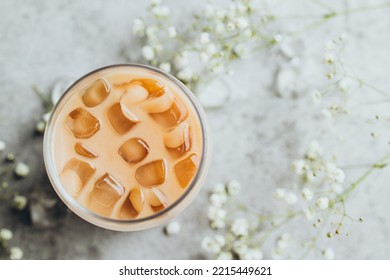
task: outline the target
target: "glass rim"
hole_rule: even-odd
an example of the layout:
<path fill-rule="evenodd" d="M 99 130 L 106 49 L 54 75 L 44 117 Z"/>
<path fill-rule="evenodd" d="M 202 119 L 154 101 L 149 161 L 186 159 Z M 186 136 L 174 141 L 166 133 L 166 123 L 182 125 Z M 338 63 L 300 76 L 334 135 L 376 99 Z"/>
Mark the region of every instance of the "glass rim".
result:
<path fill-rule="evenodd" d="M 50 181 L 57 194 L 64 203 L 77 215 L 89 222 L 100 227 L 109 228 L 96 223 L 79 214 L 80 212 L 96 220 L 106 223 L 112 223 L 119 224 L 123 226 L 128 225 L 134 225 L 148 222 L 168 214 L 175 210 L 196 188 L 195 187 L 205 173 L 206 164 L 209 148 L 209 143 L 207 123 L 203 109 L 190 89 L 179 80 L 170 74 L 152 66 L 134 63 L 127 63 L 123 64 L 114 64 L 98 68 L 84 75 L 69 86 L 64 92 L 53 108 L 44 133 L 43 148 L 43 152 L 44 164 Z M 53 143 L 52 144 L 53 137 L 52 136 L 54 124 L 57 120 L 57 116 L 54 120 L 54 117 L 62 103 L 75 86 L 79 85 L 85 79 L 99 72 L 121 67 L 140 68 L 148 70 L 160 75 L 174 83 L 190 101 L 198 118 L 202 133 L 202 152 L 198 170 L 195 176 L 186 190 L 182 195 L 166 208 L 152 215 L 137 219 L 117 219 L 106 217 L 99 215 L 80 204 L 66 189 L 60 180 L 55 168 L 54 157 L 52 153 Z M 203 186 L 198 186 L 199 189 Z M 180 212 L 184 210 L 182 208 Z"/>

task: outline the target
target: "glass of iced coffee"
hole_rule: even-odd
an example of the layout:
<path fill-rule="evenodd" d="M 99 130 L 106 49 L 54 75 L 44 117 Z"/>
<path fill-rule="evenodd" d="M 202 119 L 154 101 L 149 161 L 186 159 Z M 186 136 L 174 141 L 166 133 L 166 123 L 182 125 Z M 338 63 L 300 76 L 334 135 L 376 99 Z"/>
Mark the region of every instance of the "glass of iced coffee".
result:
<path fill-rule="evenodd" d="M 133 64 L 107 66 L 91 72 L 74 83 L 64 94 L 55 107 L 47 126 L 44 139 L 44 156 L 46 168 L 53 187 L 65 204 L 76 214 L 87 221 L 101 227 L 114 230 L 127 231 L 142 230 L 162 224 L 184 210 L 193 200 L 204 183 L 210 159 L 209 142 L 205 114 L 191 92 L 179 81 L 170 75 L 152 67 Z"/>

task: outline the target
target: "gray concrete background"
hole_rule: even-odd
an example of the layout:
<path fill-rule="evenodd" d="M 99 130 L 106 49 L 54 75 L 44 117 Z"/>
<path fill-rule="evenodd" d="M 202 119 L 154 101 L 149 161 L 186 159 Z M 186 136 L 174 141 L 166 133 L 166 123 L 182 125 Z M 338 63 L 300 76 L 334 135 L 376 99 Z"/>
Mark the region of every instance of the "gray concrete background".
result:
<path fill-rule="evenodd" d="M 317 139 L 329 150 L 337 154 L 341 166 L 373 162 L 388 150 L 386 137 L 374 139 L 369 135 L 372 128 L 365 125 L 365 117 L 376 114 L 377 107 L 366 106 L 363 113 L 345 118 L 338 123 L 318 118 L 319 108 L 311 105 L 308 98 L 278 97 L 271 86 L 277 66 L 276 54 L 264 52 L 234 65 L 235 79 L 222 79 L 233 94 L 234 100 L 220 109 L 207 110 L 214 142 L 213 161 L 205 189 L 187 211 L 177 218 L 183 226 L 180 235 L 168 237 L 164 235 L 162 227 L 135 233 L 119 233 L 101 229 L 87 223 L 70 213 L 62 217 L 66 209 L 60 206 L 58 225 L 50 229 L 41 229 L 30 226 L 26 213 L 11 212 L 8 202 L 0 202 L 0 226 L 12 229 L 15 235 L 13 242 L 24 249 L 26 259 L 180 259 L 207 258 L 200 247 L 201 239 L 209 233 L 207 222 L 207 191 L 216 183 L 238 178 L 243 185 L 242 201 L 257 209 L 271 210 L 281 206 L 270 199 L 274 190 L 279 187 L 288 187 L 291 183 L 290 162 L 301 155 L 310 140 Z M 132 48 L 138 53 L 136 38 L 132 37 L 132 23 L 135 18 L 144 14 L 147 1 L 91 1 L 45 1 L 31 0 L 23 1 L 1 0 L 0 7 L 0 138 L 7 143 L 7 151 L 16 153 L 18 159 L 29 164 L 32 174 L 24 180 L 12 180 L 11 187 L 22 194 L 55 197 L 47 178 L 42 161 L 41 136 L 34 134 L 34 126 L 44 112 L 39 100 L 30 88 L 34 83 L 46 92 L 59 78 L 76 78 L 98 67 L 127 61 L 123 53 Z M 390 9 L 384 9 L 337 18 L 328 24 L 307 32 L 301 39 L 305 47 L 304 59 L 318 61 L 323 58 L 323 43 L 345 31 L 348 35 L 348 46 L 345 53 L 348 63 L 361 77 L 382 89 L 389 90 L 388 77 L 390 70 L 390 36 Z M 348 223 L 348 230 L 352 236 L 321 242 L 320 247 L 332 246 L 338 259 L 390 259 L 389 172 L 385 170 L 372 176 L 351 198 L 347 205 L 350 215 L 366 218 L 364 224 Z M 274 11 L 281 14 L 303 14 L 299 17 L 281 20 L 275 31 L 291 30 L 307 24 L 311 19 L 304 14 L 326 12 L 312 1 L 274 1 Z M 202 6 L 203 1 L 172 1 L 166 1 L 173 11 L 174 21 L 185 22 L 185 17 L 179 15 L 188 14 Z M 367 5 L 367 1 L 326 1 L 331 6 L 341 8 Z M 286 227 L 284 231 L 312 230 L 306 221 L 301 221 Z M 347 169 L 347 179 L 350 183 L 365 170 L 364 169 Z M 379 100 L 369 91 L 364 91 L 358 96 L 358 100 Z M 390 124 L 386 123 L 375 131 L 380 133 L 388 130 Z M 380 110 L 388 113 L 388 102 Z M 265 258 L 271 258 L 269 252 L 265 252 Z"/>

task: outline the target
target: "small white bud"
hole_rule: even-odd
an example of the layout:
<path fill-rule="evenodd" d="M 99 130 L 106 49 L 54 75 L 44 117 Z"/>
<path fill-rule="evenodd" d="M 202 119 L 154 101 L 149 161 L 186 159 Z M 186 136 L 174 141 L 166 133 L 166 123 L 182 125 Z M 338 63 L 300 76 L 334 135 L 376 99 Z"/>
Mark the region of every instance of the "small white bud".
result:
<path fill-rule="evenodd" d="M 165 229 L 165 230 L 168 235 L 175 235 L 179 233 L 181 229 L 181 226 L 179 222 L 173 221 L 169 223 L 168 223 Z"/>
<path fill-rule="evenodd" d="M 155 56 L 155 55 L 154 51 L 152 47 L 148 45 L 147 45 L 142 48 L 142 53 L 144 58 L 149 61 L 153 59 Z"/>
<path fill-rule="evenodd" d="M 21 177 L 25 177 L 29 174 L 30 170 L 30 169 L 25 163 L 21 162 L 20 162 L 18 163 L 17 163 L 14 171 L 17 176 Z"/>
<path fill-rule="evenodd" d="M 0 140 L 0 152 L 4 151 L 6 147 L 6 146 L 5 142 L 4 142 Z"/>
<path fill-rule="evenodd" d="M 22 259 L 23 256 L 23 252 L 21 248 L 17 247 L 11 247 L 10 250 L 10 259 L 13 260 L 18 260 Z"/>
<path fill-rule="evenodd" d="M 11 230 L 4 228 L 3 227 L 0 231 L 0 241 L 8 241 L 12 239 L 13 238 L 13 234 Z"/>

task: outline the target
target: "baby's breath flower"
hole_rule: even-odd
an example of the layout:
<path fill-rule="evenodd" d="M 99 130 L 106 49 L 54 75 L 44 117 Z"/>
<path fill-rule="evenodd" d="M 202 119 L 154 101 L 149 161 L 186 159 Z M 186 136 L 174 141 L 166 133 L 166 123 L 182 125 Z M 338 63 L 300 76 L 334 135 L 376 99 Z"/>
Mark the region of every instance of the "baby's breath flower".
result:
<path fill-rule="evenodd" d="M 209 61 L 210 57 L 206 52 L 202 52 L 198 55 L 200 55 L 200 59 L 202 62 L 203 63 L 207 63 Z"/>
<path fill-rule="evenodd" d="M 231 252 L 227 251 L 221 251 L 217 256 L 217 260 L 232 260 L 233 258 L 233 256 Z"/>
<path fill-rule="evenodd" d="M 139 19 L 135 19 L 133 25 L 133 33 L 138 36 L 141 37 L 145 35 L 145 25 L 143 21 L 144 20 Z"/>
<path fill-rule="evenodd" d="M 222 183 L 217 183 L 213 188 L 213 193 L 225 193 L 226 191 L 225 185 Z"/>
<path fill-rule="evenodd" d="M 316 202 L 316 207 L 321 210 L 324 210 L 328 208 L 329 206 L 329 199 L 326 197 L 320 197 Z"/>
<path fill-rule="evenodd" d="M 6 159 L 8 162 L 14 162 L 16 158 L 14 154 L 10 153 L 11 154 L 7 154 Z"/>
<path fill-rule="evenodd" d="M 226 244 L 226 241 L 224 236 L 222 235 L 215 235 L 214 239 L 215 239 L 218 244 L 222 247 Z"/>
<path fill-rule="evenodd" d="M 156 16 L 158 18 L 165 18 L 169 16 L 170 12 L 170 11 L 169 7 L 165 6 L 156 6 L 151 9 L 152 14 Z"/>
<path fill-rule="evenodd" d="M 210 56 L 214 55 L 217 51 L 217 49 L 215 45 L 216 44 L 210 43 L 208 45 L 207 43 L 206 52 L 209 56 Z"/>
<path fill-rule="evenodd" d="M 149 61 L 153 59 L 155 57 L 155 53 L 153 48 L 151 46 L 147 45 L 142 48 L 142 53 L 144 58 Z"/>
<path fill-rule="evenodd" d="M 278 241 L 277 239 L 276 245 L 278 249 L 282 250 L 286 248 L 288 244 L 287 240 L 279 239 Z"/>
<path fill-rule="evenodd" d="M 218 220 L 214 220 L 210 221 L 210 227 L 213 229 L 222 229 L 226 227 L 226 223 L 225 220 L 221 219 L 216 219 Z"/>
<path fill-rule="evenodd" d="M 155 54 L 157 54 L 163 50 L 163 45 L 158 43 L 156 43 L 155 45 L 154 43 L 154 48 Z"/>
<path fill-rule="evenodd" d="M 235 219 L 234 219 L 231 225 L 231 232 L 236 236 L 244 236 L 248 235 L 249 227 L 249 223 L 247 219 L 243 218 L 237 218 Z"/>
<path fill-rule="evenodd" d="M 325 170 L 327 177 L 327 178 L 330 182 L 339 183 L 343 183 L 345 179 L 345 174 L 343 170 L 339 168 L 337 168 L 335 164 L 328 162 L 327 164 L 326 162 Z"/>
<path fill-rule="evenodd" d="M 235 25 L 236 23 L 237 28 L 241 30 L 247 28 L 249 24 L 247 19 L 244 17 L 240 17 L 235 20 Z"/>
<path fill-rule="evenodd" d="M 283 199 L 286 193 L 286 190 L 281 188 L 277 188 L 279 189 L 276 189 L 274 193 L 274 197 L 277 199 Z"/>
<path fill-rule="evenodd" d="M 175 235 L 179 233 L 181 229 L 181 227 L 180 223 L 176 221 L 171 221 L 173 222 L 168 223 L 166 227 L 165 228 L 166 233 L 169 235 Z"/>
<path fill-rule="evenodd" d="M 310 189 L 306 187 L 307 188 L 303 188 L 301 193 L 303 198 L 308 201 L 310 201 L 313 197 L 313 193 Z"/>
<path fill-rule="evenodd" d="M 210 199 L 211 204 L 215 205 L 216 206 L 221 206 L 227 202 L 227 197 L 226 193 L 222 193 L 223 192 L 219 193 L 215 193 L 211 194 Z"/>
<path fill-rule="evenodd" d="M 248 53 L 248 49 L 242 44 L 237 44 L 233 49 L 235 54 L 240 57 L 244 56 Z"/>
<path fill-rule="evenodd" d="M 334 55 L 333 53 L 329 53 L 327 54 L 326 54 L 325 58 L 325 62 L 328 64 L 333 64 L 335 60 Z"/>
<path fill-rule="evenodd" d="M 330 51 L 335 49 L 336 45 L 334 40 L 331 40 L 327 42 L 325 46 L 326 50 L 329 50 Z"/>
<path fill-rule="evenodd" d="M 174 57 L 174 64 L 177 69 L 181 69 L 187 65 L 188 63 L 188 54 L 185 50 L 184 52 L 180 53 Z"/>
<path fill-rule="evenodd" d="M 17 247 L 11 247 L 10 250 L 10 254 L 9 258 L 12 260 L 18 260 L 22 259 L 23 255 L 23 252 L 21 248 Z"/>
<path fill-rule="evenodd" d="M 210 68 L 211 72 L 216 73 L 220 73 L 224 71 L 224 67 L 221 62 L 217 62 L 213 64 L 212 64 Z"/>
<path fill-rule="evenodd" d="M 0 242 L 3 241 L 8 241 L 12 239 L 13 238 L 13 234 L 11 230 L 4 228 L 3 227 L 0 231 Z"/>
<path fill-rule="evenodd" d="M 25 163 L 21 162 L 20 162 L 16 164 L 15 169 L 14 171 L 17 176 L 21 177 L 25 177 L 29 174 L 30 170 L 30 169 Z"/>
<path fill-rule="evenodd" d="M 43 121 L 39 121 L 36 125 L 35 130 L 40 133 L 43 133 L 44 132 L 46 127 L 46 123 Z"/>
<path fill-rule="evenodd" d="M 313 220 L 313 219 L 315 215 L 315 211 L 314 213 L 313 209 L 309 208 L 307 208 L 303 210 L 304 215 L 307 220 L 309 221 Z"/>
<path fill-rule="evenodd" d="M 271 253 L 272 259 L 277 260 L 283 259 L 282 258 L 282 253 L 280 249 L 278 248 L 273 248 Z"/>
<path fill-rule="evenodd" d="M 217 10 L 216 14 L 216 18 L 222 20 L 220 19 L 224 19 L 226 17 L 226 13 L 225 10 Z"/>
<path fill-rule="evenodd" d="M 169 28 L 168 26 L 168 34 L 169 38 L 176 38 L 177 36 L 177 32 L 175 27 L 174 26 L 170 26 Z"/>
<path fill-rule="evenodd" d="M 156 41 L 157 39 L 157 37 L 158 27 L 154 25 L 150 26 L 148 26 L 145 31 L 146 31 L 146 35 L 149 41 L 152 42 Z"/>
<path fill-rule="evenodd" d="M 334 193 L 339 194 L 341 194 L 343 191 L 343 187 L 342 185 L 337 183 L 333 183 L 332 185 L 331 183 L 331 189 Z"/>
<path fill-rule="evenodd" d="M 4 151 L 6 147 L 6 146 L 5 142 L 1 141 L 0 142 L 0 152 Z"/>
<path fill-rule="evenodd" d="M 294 173 L 300 176 L 304 174 L 306 174 L 305 173 L 307 169 L 306 162 L 303 160 L 294 160 L 292 164 L 292 166 Z"/>
<path fill-rule="evenodd" d="M 249 249 L 247 245 L 244 241 L 240 239 L 233 242 L 233 251 L 240 256 L 241 255 L 245 255 Z"/>
<path fill-rule="evenodd" d="M 229 70 L 225 73 L 229 76 L 231 76 L 235 73 L 234 72 L 233 70 Z"/>
<path fill-rule="evenodd" d="M 220 252 L 221 251 L 221 247 L 219 243 L 214 239 L 210 237 L 205 237 L 202 242 L 202 248 L 207 252 L 216 254 Z"/>
<path fill-rule="evenodd" d="M 188 68 L 185 68 L 178 72 L 177 75 L 178 78 L 184 81 L 191 81 L 193 78 L 193 73 L 191 69 L 187 67 Z"/>
<path fill-rule="evenodd" d="M 241 187 L 241 185 L 239 181 L 237 180 L 231 180 L 227 185 L 227 191 L 229 195 L 234 196 L 240 193 Z"/>
<path fill-rule="evenodd" d="M 202 32 L 200 35 L 199 40 L 200 43 L 204 45 L 210 42 L 210 34 L 206 32 Z"/>
<path fill-rule="evenodd" d="M 305 155 L 308 158 L 314 160 L 322 156 L 323 154 L 323 149 L 319 144 L 317 141 L 312 141 L 311 143 L 310 141 L 309 147 Z"/>
<path fill-rule="evenodd" d="M 334 259 L 335 255 L 334 251 L 330 248 L 327 248 L 323 250 L 322 253 L 323 257 L 326 259 L 330 260 Z"/>
<path fill-rule="evenodd" d="M 320 103 L 320 102 L 322 98 L 322 94 L 321 92 L 317 90 L 313 90 L 311 93 L 311 98 L 314 103 Z"/>
<path fill-rule="evenodd" d="M 213 206 L 209 208 L 208 215 L 209 219 L 212 220 L 225 219 L 226 217 L 226 212 L 225 210 L 220 208 L 216 206 Z"/>
<path fill-rule="evenodd" d="M 226 217 L 226 211 L 216 206 L 212 206 L 211 208 L 210 206 L 208 213 L 208 217 L 210 220 L 210 224 L 211 228 L 216 229 L 220 229 L 225 227 L 226 225 L 226 221 L 225 223 Z"/>
<path fill-rule="evenodd" d="M 235 30 L 236 28 L 235 24 L 232 22 L 228 22 L 226 25 L 226 30 L 230 32 Z"/>
<path fill-rule="evenodd" d="M 168 62 L 163 62 L 165 63 L 161 63 L 159 66 L 160 69 L 164 71 L 169 73 L 171 70 L 171 64 Z"/>
<path fill-rule="evenodd" d="M 289 205 L 293 205 L 297 203 L 298 199 L 296 195 L 295 194 L 291 192 L 287 192 L 284 196 L 284 199 L 285 203 Z"/>
<path fill-rule="evenodd" d="M 338 86 L 341 91 L 345 93 L 349 91 L 351 85 L 349 80 L 346 78 L 341 79 L 338 83 Z"/>
<path fill-rule="evenodd" d="M 42 119 L 47 123 L 49 120 L 52 113 L 52 111 L 50 111 L 42 115 Z"/>
<path fill-rule="evenodd" d="M 26 197 L 21 195 L 15 195 L 12 202 L 12 207 L 20 211 L 24 209 L 25 209 L 26 206 L 28 201 Z"/>
<path fill-rule="evenodd" d="M 246 253 L 242 254 L 239 255 L 240 259 L 245 260 L 259 260 L 263 259 L 263 253 L 258 249 L 248 249 Z"/>

